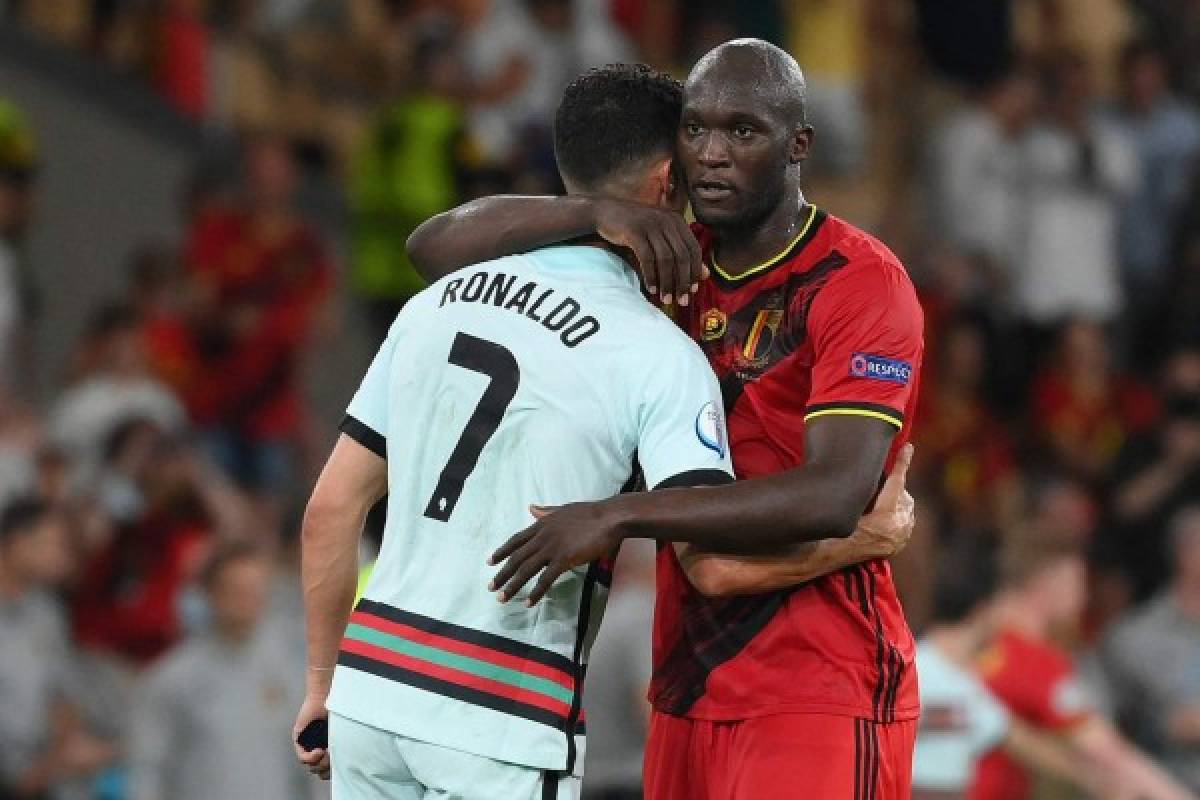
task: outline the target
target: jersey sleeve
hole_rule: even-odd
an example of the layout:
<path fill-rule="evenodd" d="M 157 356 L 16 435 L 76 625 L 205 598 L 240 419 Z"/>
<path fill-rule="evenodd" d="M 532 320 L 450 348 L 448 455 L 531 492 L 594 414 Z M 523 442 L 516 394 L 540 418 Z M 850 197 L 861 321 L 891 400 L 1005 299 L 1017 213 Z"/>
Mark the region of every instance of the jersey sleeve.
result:
<path fill-rule="evenodd" d="M 1042 726 L 1056 730 L 1061 730 L 1073 727 L 1091 716 L 1093 709 L 1086 690 L 1074 669 L 1069 667 L 1048 670 L 1038 688 L 1034 709 L 1036 720 Z"/>
<path fill-rule="evenodd" d="M 649 488 L 725 483 L 732 480 L 733 473 L 719 385 L 703 354 L 695 344 L 679 335 L 681 346 L 670 350 L 665 363 L 656 363 L 652 371 L 647 369 L 648 380 L 638 405 L 637 459 Z"/>
<path fill-rule="evenodd" d="M 386 443 L 388 415 L 388 391 L 391 359 L 393 348 L 393 335 L 389 334 L 376 355 L 347 409 L 346 415 L 340 427 L 341 431 L 380 457 L 386 459 Z"/>
<path fill-rule="evenodd" d="M 915 291 L 901 267 L 858 268 L 836 275 L 814 298 L 806 324 L 813 344 L 812 388 L 805 412 L 806 421 L 826 415 L 858 415 L 881 419 L 901 429 L 905 423 L 905 411 L 916 385 L 923 349 L 923 316 Z"/>

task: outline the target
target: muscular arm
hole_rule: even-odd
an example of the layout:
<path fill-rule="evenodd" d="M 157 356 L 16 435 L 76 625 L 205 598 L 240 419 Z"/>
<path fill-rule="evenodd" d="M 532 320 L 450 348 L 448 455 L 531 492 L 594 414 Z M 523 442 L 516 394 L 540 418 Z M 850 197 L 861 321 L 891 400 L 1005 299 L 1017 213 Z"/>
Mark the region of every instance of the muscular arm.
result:
<path fill-rule="evenodd" d="M 406 249 L 415 267 L 427 280 L 434 281 L 468 265 L 586 236 L 599 235 L 610 243 L 629 250 L 651 293 L 658 290 L 665 300 L 673 294 L 687 294 L 705 275 L 700 248 L 683 217 L 668 209 L 607 197 L 588 195 L 548 196 L 506 196 L 483 197 L 428 219 L 409 236 Z"/>
<path fill-rule="evenodd" d="M 896 428 L 888 423 L 871 417 L 837 415 L 813 419 L 806 427 L 805 466 L 769 476 L 716 487 L 668 489 L 622 496 L 601 502 L 568 505 L 514 536 L 493 555 L 493 564 L 508 558 L 491 585 L 509 599 L 538 572 L 542 573 L 528 600 L 535 603 L 561 572 L 603 556 L 628 538 L 653 538 L 692 545 L 713 553 L 768 554 L 803 543 L 850 536 L 875 492 Z"/>
<path fill-rule="evenodd" d="M 358 542 L 368 511 L 386 492 L 386 460 L 343 433 L 321 473 L 305 512 L 302 534 L 302 579 L 306 617 L 308 664 L 305 699 L 296 720 L 293 735 L 298 735 L 311 721 L 326 717 L 325 700 L 329 692 L 338 650 L 353 604 L 358 572 Z M 296 745 L 297 757 L 315 774 L 328 778 L 329 764 L 326 750 L 304 751 Z"/>
<path fill-rule="evenodd" d="M 678 559 L 693 586 L 706 596 L 723 597 L 772 591 L 798 585 L 855 564 L 874 559 L 890 557 L 903 548 L 912 532 L 915 522 L 913 497 L 905 490 L 906 473 L 913 453 L 912 445 L 905 445 L 871 512 L 861 519 L 852 535 L 844 539 L 828 539 L 796 545 L 777 555 L 754 555 L 738 556 L 707 552 L 693 545 L 674 544 Z"/>

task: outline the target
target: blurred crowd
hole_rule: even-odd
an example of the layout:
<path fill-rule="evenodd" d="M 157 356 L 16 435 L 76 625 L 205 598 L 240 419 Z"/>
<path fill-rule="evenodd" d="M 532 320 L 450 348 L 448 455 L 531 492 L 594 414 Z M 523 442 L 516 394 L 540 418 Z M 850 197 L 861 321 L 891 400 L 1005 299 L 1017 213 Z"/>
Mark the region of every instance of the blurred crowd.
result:
<path fill-rule="evenodd" d="M 1056 786 L 1046 775 L 1087 787 L 1078 765 L 1141 775 L 1136 746 L 1200 793 L 1200 11 L 1195 0 L 443 0 L 0 0 L 0 20 L 141 85 L 213 137 L 238 143 L 236 161 L 180 187 L 185 231 L 179 242 L 147 242 L 130 253 L 125 293 L 98 301 L 51 398 L 32 396 L 39 308 L 56 300 L 21 247 L 38 220 L 38 167 L 53 158 L 20 108 L 0 98 L 0 624 L 0 798 L 294 798 L 302 793 L 287 737 L 304 662 L 294 523 L 333 426 L 316 422 L 303 382 L 316 342 L 346 333 L 329 304 L 346 294 L 376 340 L 421 282 L 403 252 L 406 235 L 426 217 L 485 192 L 558 192 L 547 124 L 562 86 L 587 65 L 639 59 L 681 75 L 709 46 L 736 35 L 761 35 L 791 50 L 807 73 L 816 144 L 807 184 L 811 200 L 877 232 L 906 261 L 923 297 L 928 329 L 912 485 L 920 526 L 895 566 L 911 622 L 922 639 L 923 755 L 959 769 L 928 774 L 929 789 L 1016 800 Z M 589 678 L 589 792 L 612 799 L 637 795 L 653 576 L 642 551 L 628 554 Z M 344 253 L 296 208 L 297 184 L 313 173 L 335 180 L 347 208 Z M 1028 730 L 1051 736 L 1029 757 Z"/>

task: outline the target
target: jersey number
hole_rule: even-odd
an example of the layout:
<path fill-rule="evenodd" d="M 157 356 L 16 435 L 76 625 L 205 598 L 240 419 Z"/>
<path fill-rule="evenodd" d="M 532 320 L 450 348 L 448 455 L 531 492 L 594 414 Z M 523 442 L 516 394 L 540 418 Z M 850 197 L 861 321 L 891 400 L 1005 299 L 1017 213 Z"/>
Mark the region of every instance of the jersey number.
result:
<path fill-rule="evenodd" d="M 490 380 L 441 474 L 424 513 L 426 517 L 442 521 L 448 521 L 461 495 L 465 482 L 477 465 L 481 451 L 496 431 L 504 414 L 516 393 L 520 378 L 519 367 L 513 354 L 501 345 L 460 332 L 455 337 L 448 359 L 449 363 L 487 376 Z"/>

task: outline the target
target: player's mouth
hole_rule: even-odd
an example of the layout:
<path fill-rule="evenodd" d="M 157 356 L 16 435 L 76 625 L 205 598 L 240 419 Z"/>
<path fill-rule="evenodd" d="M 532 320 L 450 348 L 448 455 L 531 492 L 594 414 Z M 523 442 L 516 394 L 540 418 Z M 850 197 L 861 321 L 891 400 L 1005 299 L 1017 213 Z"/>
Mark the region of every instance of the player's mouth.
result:
<path fill-rule="evenodd" d="M 696 196 L 705 201 L 710 202 L 717 202 L 727 198 L 733 194 L 734 190 L 732 185 L 721 181 L 707 180 L 697 181 L 694 185 L 694 192 Z"/>

